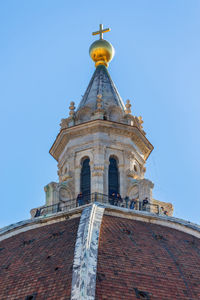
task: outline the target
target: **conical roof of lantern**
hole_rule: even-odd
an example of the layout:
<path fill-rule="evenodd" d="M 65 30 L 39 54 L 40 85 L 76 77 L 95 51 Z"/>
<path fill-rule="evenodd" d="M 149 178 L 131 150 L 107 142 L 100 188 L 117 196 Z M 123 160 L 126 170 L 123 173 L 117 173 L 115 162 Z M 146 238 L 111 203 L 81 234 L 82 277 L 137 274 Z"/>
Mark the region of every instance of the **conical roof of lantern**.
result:
<path fill-rule="evenodd" d="M 120 107 L 124 112 L 125 110 L 125 106 L 121 97 L 107 69 L 105 65 L 98 65 L 91 79 L 83 97 L 78 107 L 77 112 L 81 109 L 86 106 L 91 108 L 93 110 L 97 109 L 96 108 L 96 100 L 98 95 L 101 95 L 102 103 L 102 107 L 105 109 L 112 105 Z"/>

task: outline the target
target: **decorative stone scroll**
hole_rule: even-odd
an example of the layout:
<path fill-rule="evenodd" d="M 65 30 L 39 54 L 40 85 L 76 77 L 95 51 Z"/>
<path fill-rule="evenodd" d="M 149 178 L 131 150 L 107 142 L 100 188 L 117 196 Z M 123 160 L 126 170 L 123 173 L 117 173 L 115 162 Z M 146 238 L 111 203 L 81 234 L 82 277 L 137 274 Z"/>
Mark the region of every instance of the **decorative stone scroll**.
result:
<path fill-rule="evenodd" d="M 136 125 L 137 125 L 139 129 L 143 130 L 143 125 L 142 124 L 144 123 L 142 119 L 142 116 L 138 116 L 140 117 L 135 117 Z"/>
<path fill-rule="evenodd" d="M 61 129 L 69 128 L 68 127 L 69 119 L 67 118 L 63 119 L 61 119 L 61 121 L 60 125 Z"/>

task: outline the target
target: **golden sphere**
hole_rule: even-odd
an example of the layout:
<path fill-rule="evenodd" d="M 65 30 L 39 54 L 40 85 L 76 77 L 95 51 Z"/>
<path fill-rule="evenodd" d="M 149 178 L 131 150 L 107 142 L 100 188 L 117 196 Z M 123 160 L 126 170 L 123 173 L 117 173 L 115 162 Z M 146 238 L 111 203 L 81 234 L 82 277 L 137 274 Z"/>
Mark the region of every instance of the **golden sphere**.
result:
<path fill-rule="evenodd" d="M 108 66 L 108 62 L 111 61 L 114 55 L 115 51 L 112 45 L 112 44 L 105 40 L 97 40 L 90 46 L 89 51 L 90 56 L 95 63 L 96 68 L 99 65 L 105 65 L 107 68 Z"/>

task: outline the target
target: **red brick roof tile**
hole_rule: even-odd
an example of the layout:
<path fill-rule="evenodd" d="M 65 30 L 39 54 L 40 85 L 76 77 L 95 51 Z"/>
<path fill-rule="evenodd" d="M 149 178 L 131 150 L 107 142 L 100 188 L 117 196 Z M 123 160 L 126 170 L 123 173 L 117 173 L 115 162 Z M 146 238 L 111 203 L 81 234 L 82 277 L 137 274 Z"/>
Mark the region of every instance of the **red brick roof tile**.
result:
<path fill-rule="evenodd" d="M 136 295 L 136 290 L 147 292 L 151 299 L 171 299 L 200 299 L 200 240 L 183 232 L 163 226 L 127 219 L 104 215 L 100 234 L 97 272 L 96 299 L 123 299 L 128 300 L 139 299 Z"/>
<path fill-rule="evenodd" d="M 15 299 L 25 299 L 26 296 L 34 293 L 38 293 L 36 299 L 70 299 L 73 261 L 77 230 L 79 223 L 79 218 L 52 224 L 24 232 L 7 239 L 0 242 L 0 300 Z"/>
<path fill-rule="evenodd" d="M 200 299 L 200 240 L 192 235 L 167 227 L 119 217 L 104 215 L 101 226 L 99 243 L 96 284 L 96 300 L 109 299 L 119 300 L 140 299 L 146 298 L 137 298 L 139 292 L 146 292 L 150 299 L 168 300 L 177 299 Z M 27 295 L 37 294 L 36 300 L 43 299 L 70 299 L 74 250 L 79 222 L 79 218 L 72 219 L 33 229 L 13 236 L 0 242 L 0 299 L 24 300 Z"/>

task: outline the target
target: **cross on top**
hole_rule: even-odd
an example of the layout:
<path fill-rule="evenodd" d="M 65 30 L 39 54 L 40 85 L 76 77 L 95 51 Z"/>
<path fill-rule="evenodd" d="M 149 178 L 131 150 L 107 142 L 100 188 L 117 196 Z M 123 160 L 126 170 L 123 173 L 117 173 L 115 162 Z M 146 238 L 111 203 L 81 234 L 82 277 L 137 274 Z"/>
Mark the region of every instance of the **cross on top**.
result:
<path fill-rule="evenodd" d="M 92 35 L 98 35 L 99 33 L 100 37 L 100 40 L 104 39 L 103 38 L 103 33 L 105 33 L 111 31 L 111 29 L 109 28 L 103 29 L 103 24 L 100 24 L 99 27 L 99 31 L 93 32 Z"/>

